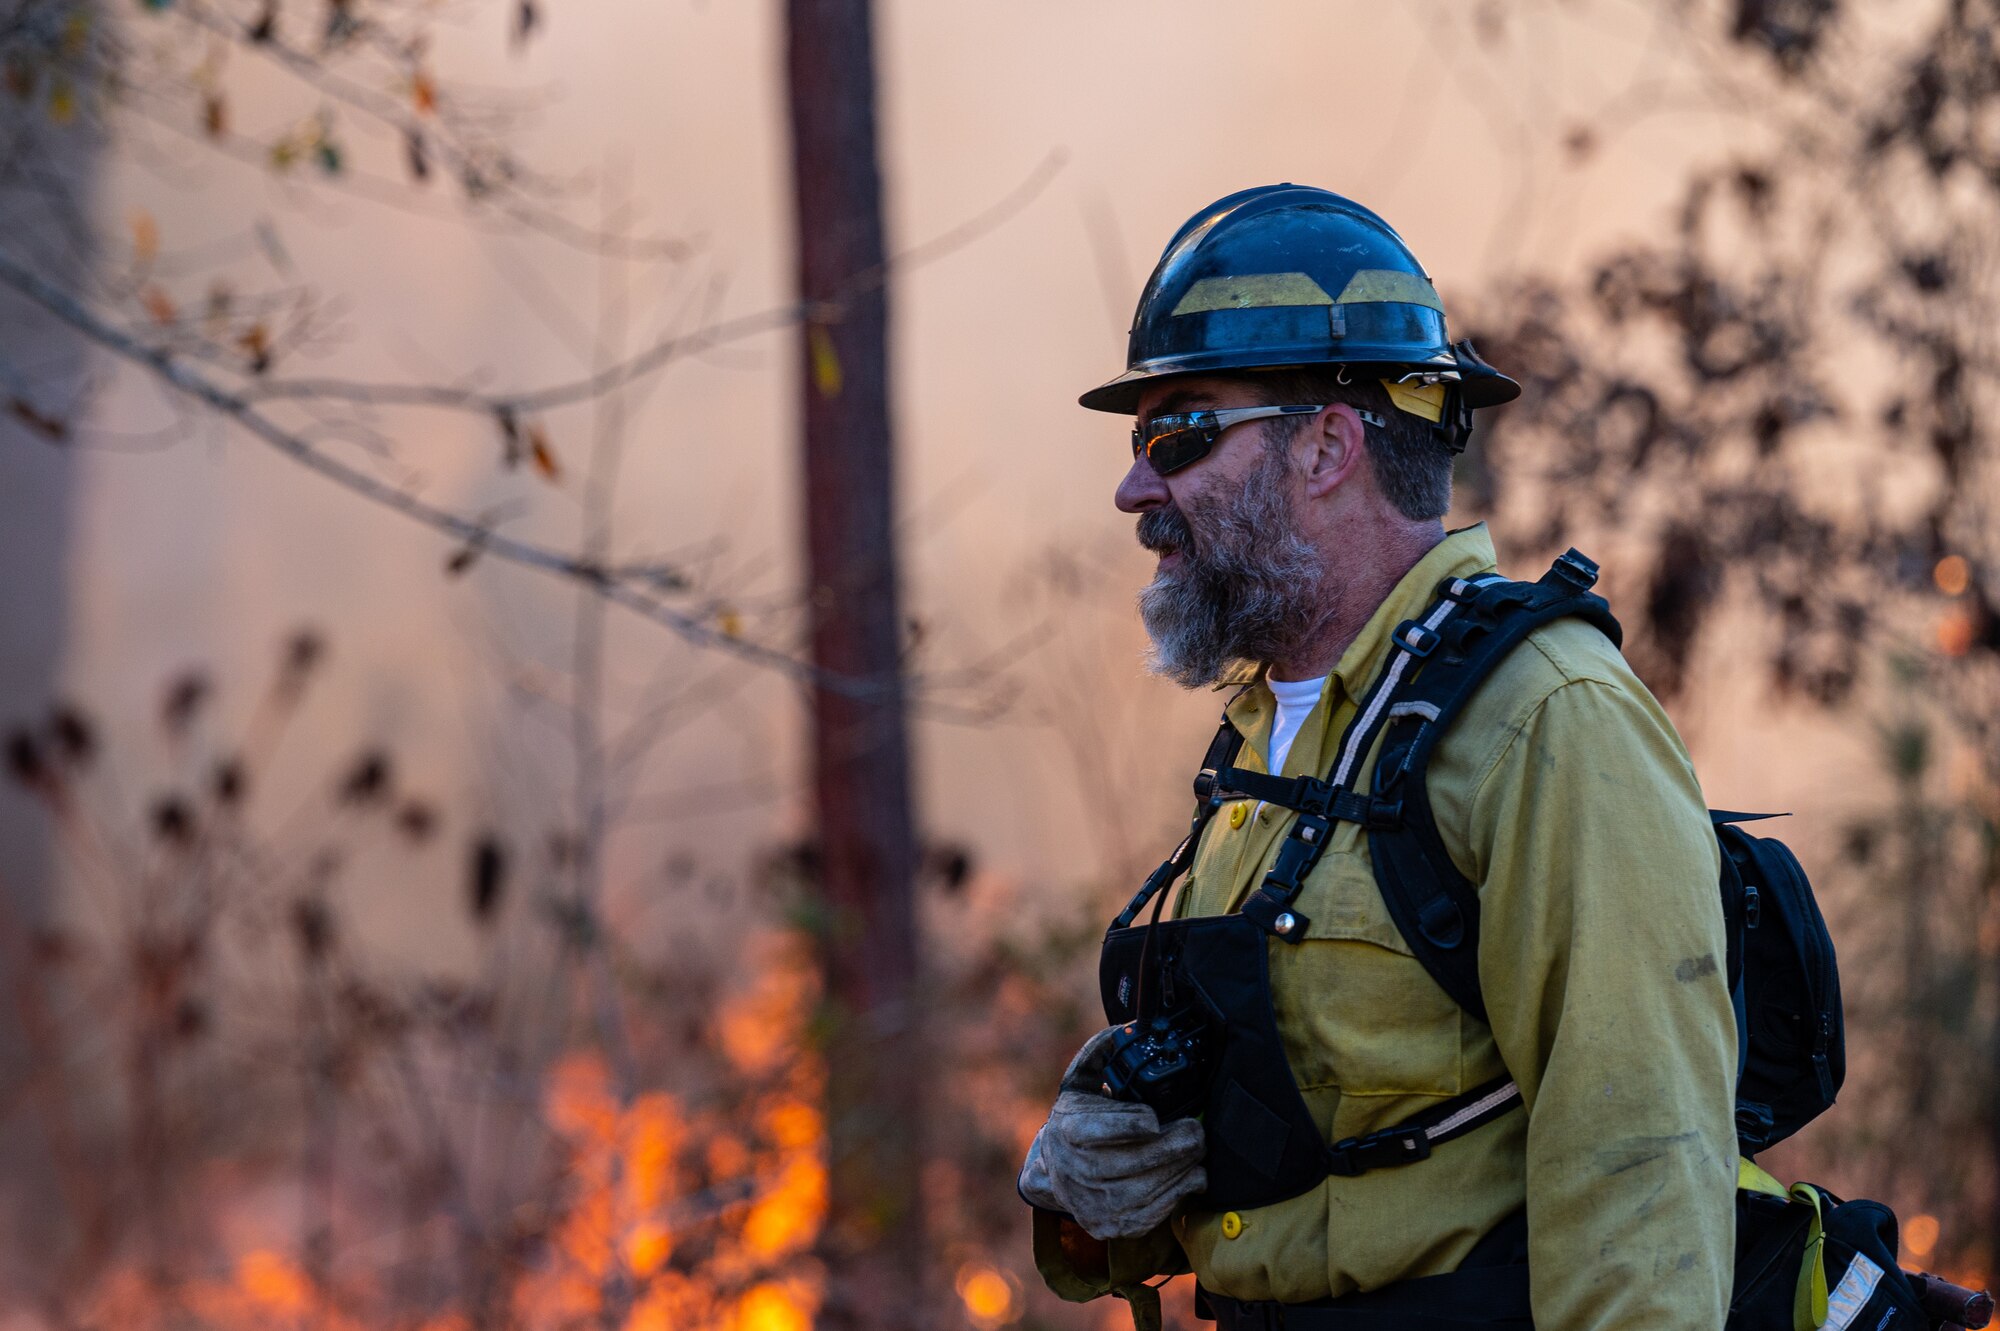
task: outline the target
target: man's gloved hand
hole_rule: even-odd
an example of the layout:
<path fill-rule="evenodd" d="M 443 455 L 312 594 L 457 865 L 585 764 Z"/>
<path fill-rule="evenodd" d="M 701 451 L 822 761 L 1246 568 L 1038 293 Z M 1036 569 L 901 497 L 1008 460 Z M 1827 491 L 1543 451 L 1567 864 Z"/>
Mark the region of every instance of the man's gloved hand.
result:
<path fill-rule="evenodd" d="M 1187 1117 L 1162 1126 L 1151 1106 L 1110 1099 L 1102 1093 L 1102 1078 L 1115 1028 L 1106 1028 L 1088 1040 L 1067 1069 L 1052 1114 L 1034 1139 L 1017 1185 L 1022 1198 L 1042 1209 L 1069 1213 L 1094 1239 L 1130 1238 L 1145 1235 L 1169 1217 L 1181 1201 L 1205 1188 L 1204 1137 L 1200 1121 Z"/>

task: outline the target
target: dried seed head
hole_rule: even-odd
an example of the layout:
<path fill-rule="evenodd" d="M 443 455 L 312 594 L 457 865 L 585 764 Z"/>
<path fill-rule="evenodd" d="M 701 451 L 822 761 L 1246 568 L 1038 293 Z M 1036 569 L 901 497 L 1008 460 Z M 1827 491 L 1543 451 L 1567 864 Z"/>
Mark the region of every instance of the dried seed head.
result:
<path fill-rule="evenodd" d="M 436 830 L 438 815 L 432 806 L 419 800 L 405 801 L 396 814 L 397 830 L 413 843 L 426 842 Z"/>
<path fill-rule="evenodd" d="M 371 749 L 360 756 L 340 786 L 339 798 L 341 803 L 353 805 L 365 805 L 378 802 L 388 797 L 391 780 L 391 762 L 385 751 Z"/>
<path fill-rule="evenodd" d="M 6 759 L 9 773 L 18 784 L 30 790 L 41 790 L 49 783 L 50 774 L 39 745 L 32 734 L 25 728 L 17 728 L 9 734 L 6 743 Z"/>
<path fill-rule="evenodd" d="M 151 809 L 150 820 L 154 834 L 162 843 L 183 849 L 191 845 L 195 839 L 196 825 L 193 810 L 180 794 L 170 793 L 156 799 Z"/>
<path fill-rule="evenodd" d="M 507 858 L 505 848 L 494 835 L 488 833 L 477 839 L 472 846 L 469 870 L 469 906 L 475 921 L 488 924 L 496 915 L 502 900 L 506 880 Z"/>
<path fill-rule="evenodd" d="M 198 670 L 189 670 L 176 677 L 169 683 L 162 702 L 161 719 L 169 734 L 177 737 L 185 733 L 196 719 L 212 691 L 211 683 L 205 674 Z"/>
<path fill-rule="evenodd" d="M 324 660 L 326 649 L 325 641 L 316 630 L 305 628 L 294 632 L 287 641 L 277 687 L 282 698 L 289 702 L 295 702 L 310 677 Z"/>
<path fill-rule="evenodd" d="M 230 758 L 216 763 L 211 780 L 211 792 L 213 800 L 218 806 L 232 808 L 242 804 L 247 788 L 247 774 L 240 759 Z"/>
<path fill-rule="evenodd" d="M 78 768 L 86 767 L 95 755 L 97 746 L 95 727 L 80 709 L 70 704 L 58 704 L 51 712 L 49 730 L 56 749 L 65 761 Z"/>
<path fill-rule="evenodd" d="M 322 899 L 309 897 L 297 900 L 292 907 L 291 920 L 298 945 L 303 956 L 310 960 L 320 960 L 332 949 L 334 941 L 334 922 L 329 908 Z"/>

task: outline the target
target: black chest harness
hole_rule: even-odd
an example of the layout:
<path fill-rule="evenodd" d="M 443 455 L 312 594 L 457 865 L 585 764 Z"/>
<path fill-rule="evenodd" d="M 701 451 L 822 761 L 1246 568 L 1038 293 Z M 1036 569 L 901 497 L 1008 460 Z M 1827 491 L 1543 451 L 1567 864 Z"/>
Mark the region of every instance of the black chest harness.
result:
<path fill-rule="evenodd" d="M 1478 890 L 1455 869 L 1439 835 L 1421 776 L 1434 746 L 1500 658 L 1536 627 L 1566 616 L 1582 616 L 1617 642 L 1620 631 L 1603 599 L 1590 594 L 1597 566 L 1571 550 L 1536 584 L 1491 576 L 1445 580 L 1426 614 L 1396 627 L 1388 660 L 1341 738 L 1330 777 L 1275 777 L 1233 766 L 1243 738 L 1224 717 L 1194 784 L 1198 805 L 1189 834 L 1121 912 L 1104 938 L 1099 983 L 1106 1016 L 1114 1026 L 1174 1013 L 1199 1021 L 1209 1074 L 1196 1110 L 1205 1118 L 1207 1188 L 1196 1208 L 1215 1212 L 1260 1207 L 1303 1194 L 1330 1176 L 1349 1176 L 1426 1159 L 1433 1150 L 1510 1112 L 1522 1100 L 1517 1086 L 1505 1076 L 1427 1109 L 1391 1128 L 1328 1144 L 1312 1118 L 1286 1059 L 1275 1019 L 1269 976 L 1270 946 L 1301 942 L 1310 923 L 1296 902 L 1337 821 L 1353 822 L 1365 830 L 1379 888 L 1396 925 L 1420 961 L 1459 1004 L 1484 1020 L 1476 967 Z M 1170 888 L 1190 867 L 1209 822 L 1230 798 L 1252 798 L 1295 811 L 1296 817 L 1263 881 L 1236 913 L 1172 920 L 1160 918 Z M 1356 776 L 1379 739 L 1382 748 L 1368 789 Z M 1151 922 L 1134 924 L 1150 902 Z"/>

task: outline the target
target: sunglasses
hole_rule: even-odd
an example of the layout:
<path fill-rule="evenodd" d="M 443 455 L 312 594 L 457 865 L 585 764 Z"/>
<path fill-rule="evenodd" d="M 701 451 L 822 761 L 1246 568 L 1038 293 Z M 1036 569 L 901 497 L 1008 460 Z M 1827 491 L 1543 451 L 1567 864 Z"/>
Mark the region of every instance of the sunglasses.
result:
<path fill-rule="evenodd" d="M 1234 425 L 1256 419 L 1317 413 L 1325 408 L 1321 405 L 1262 406 L 1157 415 L 1135 426 L 1132 432 L 1133 457 L 1144 456 L 1157 474 L 1164 476 L 1198 462 L 1213 449 L 1223 432 Z M 1357 411 L 1363 419 L 1379 427 L 1384 423 L 1374 412 Z"/>

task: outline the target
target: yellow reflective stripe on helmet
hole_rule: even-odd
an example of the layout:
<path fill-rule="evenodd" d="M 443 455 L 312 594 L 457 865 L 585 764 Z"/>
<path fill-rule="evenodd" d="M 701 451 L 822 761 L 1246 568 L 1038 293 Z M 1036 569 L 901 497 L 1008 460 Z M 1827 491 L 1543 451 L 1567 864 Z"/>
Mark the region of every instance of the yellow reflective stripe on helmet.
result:
<path fill-rule="evenodd" d="M 1813 1207 L 1813 1215 L 1809 1225 L 1805 1255 L 1795 1294 L 1794 1309 L 1794 1331 L 1817 1331 L 1826 1323 L 1828 1316 L 1828 1290 L 1825 1271 L 1823 1217 L 1820 1192 L 1809 1184 L 1799 1183 L 1790 1190 L 1790 1196 Z"/>
<path fill-rule="evenodd" d="M 1390 269 L 1361 269 L 1354 274 L 1338 298 L 1339 304 L 1387 302 L 1396 302 L 1422 305 L 1443 312 L 1442 303 L 1430 283 L 1415 273 Z"/>
<path fill-rule="evenodd" d="M 1775 1178 L 1748 1158 L 1739 1157 L 1738 1189 L 1758 1192 L 1784 1199 L 1791 1198 L 1788 1189 Z"/>
<path fill-rule="evenodd" d="M 1224 309 L 1293 306 L 1332 305 L 1335 300 L 1310 276 L 1302 271 L 1203 278 L 1194 283 L 1173 309 L 1173 316 Z"/>
<path fill-rule="evenodd" d="M 1395 407 L 1405 412 L 1435 423 L 1442 419 L 1445 390 L 1444 384 L 1425 385 L 1400 383 L 1394 380 L 1382 380 Z"/>

